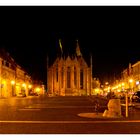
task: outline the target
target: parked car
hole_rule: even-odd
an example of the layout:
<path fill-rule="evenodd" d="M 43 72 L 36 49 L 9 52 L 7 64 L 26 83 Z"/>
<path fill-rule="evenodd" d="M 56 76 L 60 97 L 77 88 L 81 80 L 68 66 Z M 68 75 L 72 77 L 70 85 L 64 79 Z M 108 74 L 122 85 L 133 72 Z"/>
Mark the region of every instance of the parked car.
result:
<path fill-rule="evenodd" d="M 135 92 L 132 96 L 132 101 L 135 102 L 140 102 L 140 91 Z"/>
<path fill-rule="evenodd" d="M 17 94 L 17 97 L 26 97 L 26 94 L 24 93 L 21 93 Z"/>

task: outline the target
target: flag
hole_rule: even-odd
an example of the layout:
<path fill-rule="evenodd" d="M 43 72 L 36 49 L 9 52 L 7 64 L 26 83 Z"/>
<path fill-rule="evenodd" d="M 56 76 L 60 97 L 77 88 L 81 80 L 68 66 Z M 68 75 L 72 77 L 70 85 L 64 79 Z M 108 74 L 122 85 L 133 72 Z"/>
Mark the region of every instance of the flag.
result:
<path fill-rule="evenodd" d="M 77 39 L 76 51 L 77 56 L 82 56 L 79 45 L 78 40 Z"/>
<path fill-rule="evenodd" d="M 59 38 L 59 45 L 62 53 L 63 53 L 62 44 L 61 45 L 61 40 Z"/>

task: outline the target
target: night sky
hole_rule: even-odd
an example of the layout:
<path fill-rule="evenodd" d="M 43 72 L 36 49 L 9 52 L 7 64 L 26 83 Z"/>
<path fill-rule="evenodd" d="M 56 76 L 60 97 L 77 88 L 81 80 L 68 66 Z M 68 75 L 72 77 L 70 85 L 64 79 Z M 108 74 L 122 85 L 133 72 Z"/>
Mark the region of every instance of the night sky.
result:
<path fill-rule="evenodd" d="M 92 52 L 93 60 L 93 77 L 99 77 L 101 81 L 105 81 L 109 79 L 114 76 L 117 77 L 120 72 L 128 66 L 129 62 L 134 63 L 140 59 L 140 23 L 139 19 L 140 11 L 140 7 L 125 7 L 109 6 L 111 7 L 103 6 L 78 6 L 62 6 L 64 7 L 56 6 L 34 6 L 28 7 L 20 6 L 14 7 L 0 7 L 0 47 L 3 47 L 7 50 L 20 66 L 21 66 L 31 75 L 35 78 L 42 80 L 45 84 L 46 80 L 46 55 L 49 54 L 50 64 L 54 61 L 57 55 L 60 51 L 58 40 L 61 38 L 63 47 L 65 54 L 71 54 L 75 52 L 76 42 L 75 40 L 79 39 L 79 44 L 83 55 L 85 59 L 89 62 L 89 56 Z"/>

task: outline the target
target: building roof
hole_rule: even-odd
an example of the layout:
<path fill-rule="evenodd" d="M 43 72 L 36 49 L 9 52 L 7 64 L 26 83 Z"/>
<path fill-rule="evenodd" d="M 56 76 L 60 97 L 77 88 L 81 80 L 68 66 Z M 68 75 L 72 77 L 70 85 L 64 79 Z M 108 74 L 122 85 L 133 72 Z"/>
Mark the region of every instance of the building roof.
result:
<path fill-rule="evenodd" d="M 131 66 L 134 67 L 140 64 L 140 61 L 137 61 L 136 63 Z"/>
<path fill-rule="evenodd" d="M 5 60 L 13 65 L 15 69 L 17 67 L 25 72 L 26 75 L 29 75 L 22 67 L 15 62 L 15 61 L 10 55 L 4 48 L 0 48 L 0 59 L 1 57 L 4 61 Z"/>

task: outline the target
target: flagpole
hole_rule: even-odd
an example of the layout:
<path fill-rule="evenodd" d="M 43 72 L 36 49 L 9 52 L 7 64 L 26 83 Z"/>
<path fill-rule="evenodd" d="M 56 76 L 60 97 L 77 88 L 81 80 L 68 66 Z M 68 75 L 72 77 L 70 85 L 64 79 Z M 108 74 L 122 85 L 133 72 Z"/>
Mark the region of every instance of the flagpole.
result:
<path fill-rule="evenodd" d="M 63 51 L 62 46 L 61 39 L 59 39 L 59 44 L 61 51 L 61 56 L 62 58 Z"/>
<path fill-rule="evenodd" d="M 92 95 L 92 53 L 91 55 L 90 58 L 91 56 L 90 60 L 91 64 L 90 63 L 91 67 L 91 84 L 90 91 L 90 95 Z"/>
<path fill-rule="evenodd" d="M 49 79 L 48 78 L 48 74 L 49 62 L 48 53 L 47 55 L 47 59 L 46 57 L 47 65 L 47 92 L 48 90 L 48 83 Z"/>

